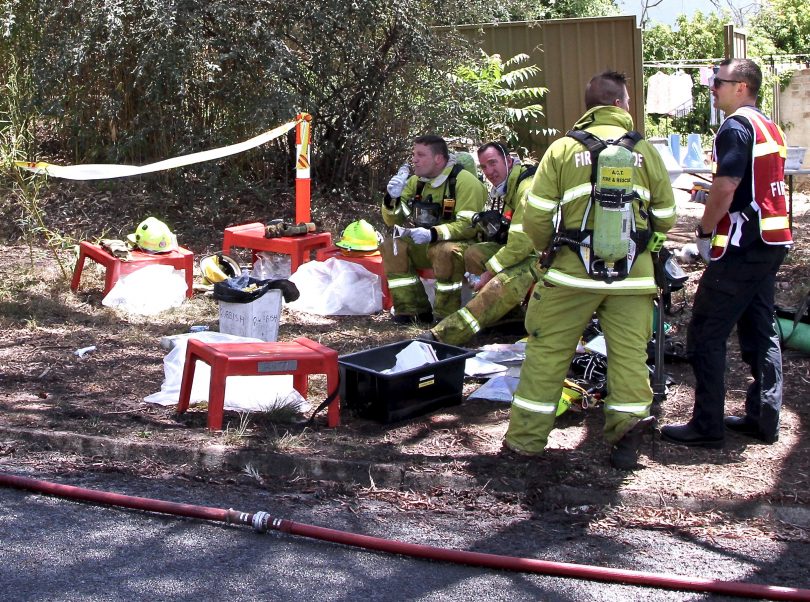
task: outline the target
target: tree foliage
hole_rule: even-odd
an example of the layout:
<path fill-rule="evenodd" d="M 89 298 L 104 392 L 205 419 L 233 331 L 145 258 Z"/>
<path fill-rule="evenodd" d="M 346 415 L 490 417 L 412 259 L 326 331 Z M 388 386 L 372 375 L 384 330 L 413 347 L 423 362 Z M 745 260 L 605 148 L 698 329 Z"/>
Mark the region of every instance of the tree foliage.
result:
<path fill-rule="evenodd" d="M 535 65 L 519 66 L 531 59 L 527 54 L 519 54 L 504 61 L 499 54 L 489 55 L 481 51 L 481 60 L 460 66 L 451 76 L 451 80 L 460 85 L 468 87 L 470 93 L 464 97 L 464 106 L 459 110 L 464 117 L 466 134 L 478 144 L 491 140 L 501 140 L 514 149 L 521 147 L 520 134 L 517 128 L 522 126 L 533 132 L 531 127 L 543 114 L 543 107 L 539 102 L 548 90 L 543 87 L 527 85 L 527 82 L 538 75 L 540 69 Z"/>
<path fill-rule="evenodd" d="M 777 53 L 794 54 L 810 53 L 810 4 L 803 0 L 771 0 L 762 7 L 759 13 L 753 20 L 752 25 L 757 32 L 771 41 Z"/>
<path fill-rule="evenodd" d="M 481 22 L 491 20 L 506 21 L 536 20 L 619 15 L 620 11 L 615 0 L 542 0 L 538 2 L 531 0 L 493 0 L 482 2 L 476 8 L 477 21 L 468 20 L 465 22 Z"/>
<path fill-rule="evenodd" d="M 333 0 L 314 11 L 312 5 L 271 0 L 213 0 L 204 4 L 183 0 L 66 0 L 62 2 L 3 0 L 0 6 L 0 77 L 6 81 L 12 57 L 26 57 L 22 78 L 29 80 L 31 93 L 17 103 L 41 114 L 42 152 L 75 162 L 143 162 L 239 141 L 292 118 L 300 110 L 311 112 L 315 120 L 314 177 L 327 186 L 354 179 L 376 161 L 385 160 L 413 134 L 453 125 L 458 115 L 440 112 L 456 90 L 446 76 L 472 52 L 448 34 L 432 30 L 436 15 L 452 14 L 462 3 L 421 0 L 363 3 L 352 0 Z M 243 168 L 268 177 L 291 168 L 289 144 L 279 144 L 252 153 Z"/>

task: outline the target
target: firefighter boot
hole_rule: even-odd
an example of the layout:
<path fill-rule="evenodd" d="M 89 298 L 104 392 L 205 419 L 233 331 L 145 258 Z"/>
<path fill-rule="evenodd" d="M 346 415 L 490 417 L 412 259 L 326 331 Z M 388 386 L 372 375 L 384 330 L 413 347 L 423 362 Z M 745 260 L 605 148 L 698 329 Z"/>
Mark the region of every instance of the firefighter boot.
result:
<path fill-rule="evenodd" d="M 613 467 L 622 470 L 631 470 L 636 467 L 643 435 L 651 430 L 657 419 L 653 416 L 649 416 L 640 420 L 634 425 L 612 446 L 610 456 L 610 461 Z"/>

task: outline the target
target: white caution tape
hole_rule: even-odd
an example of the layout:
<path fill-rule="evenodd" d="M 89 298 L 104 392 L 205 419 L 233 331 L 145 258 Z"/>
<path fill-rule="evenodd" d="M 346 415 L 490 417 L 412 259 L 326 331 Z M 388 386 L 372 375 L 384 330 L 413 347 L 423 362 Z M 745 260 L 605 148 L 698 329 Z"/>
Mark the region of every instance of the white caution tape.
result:
<path fill-rule="evenodd" d="M 213 160 L 240 153 L 259 146 L 281 136 L 295 127 L 298 122 L 297 120 L 282 125 L 243 142 L 219 148 L 181 156 L 142 166 L 137 166 L 110 164 L 95 164 L 62 166 L 41 162 L 15 162 L 15 166 L 40 174 L 44 174 L 52 177 L 76 180 L 90 180 L 119 178 L 155 172 Z"/>

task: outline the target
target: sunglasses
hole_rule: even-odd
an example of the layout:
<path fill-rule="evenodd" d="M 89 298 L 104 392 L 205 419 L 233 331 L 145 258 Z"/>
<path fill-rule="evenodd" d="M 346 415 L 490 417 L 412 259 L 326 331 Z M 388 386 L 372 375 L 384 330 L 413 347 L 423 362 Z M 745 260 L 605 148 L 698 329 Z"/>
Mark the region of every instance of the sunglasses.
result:
<path fill-rule="evenodd" d="M 713 80 L 712 87 L 716 89 L 717 88 L 726 83 L 746 83 L 741 80 L 723 79 L 715 76 Z"/>

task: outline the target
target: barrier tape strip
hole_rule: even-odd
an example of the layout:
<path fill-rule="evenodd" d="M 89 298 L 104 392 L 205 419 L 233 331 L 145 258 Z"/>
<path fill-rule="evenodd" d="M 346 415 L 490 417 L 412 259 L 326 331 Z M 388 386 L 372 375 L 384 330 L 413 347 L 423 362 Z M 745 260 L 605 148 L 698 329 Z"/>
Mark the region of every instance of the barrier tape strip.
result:
<path fill-rule="evenodd" d="M 14 162 L 17 167 L 36 173 L 58 178 L 77 180 L 90 180 L 120 178 L 150 173 L 217 159 L 240 153 L 264 144 L 283 135 L 298 125 L 299 119 L 284 124 L 243 142 L 215 149 L 185 155 L 142 166 L 136 166 L 112 164 L 93 164 L 62 166 L 41 162 Z"/>

